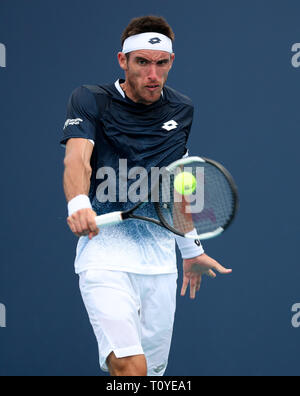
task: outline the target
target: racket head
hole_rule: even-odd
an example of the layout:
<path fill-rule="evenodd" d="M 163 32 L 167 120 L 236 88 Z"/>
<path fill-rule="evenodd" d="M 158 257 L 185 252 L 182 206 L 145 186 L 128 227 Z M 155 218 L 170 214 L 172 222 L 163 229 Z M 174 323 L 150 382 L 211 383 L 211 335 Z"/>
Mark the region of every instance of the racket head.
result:
<path fill-rule="evenodd" d="M 173 163 L 166 168 L 170 182 L 167 177 L 160 180 L 160 201 L 154 204 L 159 218 L 164 227 L 176 234 L 187 238 L 204 240 L 218 236 L 228 228 L 234 219 L 237 213 L 239 205 L 238 191 L 232 176 L 224 167 L 216 161 L 201 157 L 187 157 Z M 195 191 L 189 196 L 182 195 L 177 192 L 174 187 L 175 176 L 181 172 L 191 172 L 197 181 Z M 169 189 L 169 203 L 166 198 Z M 180 199 L 182 202 L 175 202 Z"/>

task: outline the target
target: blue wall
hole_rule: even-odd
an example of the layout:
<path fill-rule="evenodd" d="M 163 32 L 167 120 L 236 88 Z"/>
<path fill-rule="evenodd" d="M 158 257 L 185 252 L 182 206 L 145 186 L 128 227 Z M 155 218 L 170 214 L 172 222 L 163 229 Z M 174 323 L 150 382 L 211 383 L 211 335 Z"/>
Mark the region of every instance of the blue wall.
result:
<path fill-rule="evenodd" d="M 6 68 L 0 68 L 1 195 L 0 258 L 0 301 L 7 309 L 7 328 L 0 328 L 0 375 L 99 375 L 96 342 L 80 297 L 73 263 L 76 240 L 65 225 L 66 207 L 62 189 L 63 153 L 58 141 L 65 118 L 66 102 L 71 91 L 79 85 L 112 82 L 122 75 L 116 59 L 121 31 L 132 17 L 151 13 L 162 15 L 170 22 L 176 34 L 176 59 L 168 84 L 191 97 L 195 104 L 195 119 L 190 143 L 191 153 L 213 158 L 224 164 L 234 176 L 239 187 L 241 202 L 239 215 L 233 226 L 222 237 L 205 243 L 206 252 L 234 271 L 231 276 L 205 281 L 196 301 L 178 296 L 178 306 L 172 347 L 167 375 L 299 375 L 299 354 L 300 330 L 291 326 L 291 305 L 300 301 L 299 278 L 299 162 L 300 126 L 299 93 L 300 69 L 291 66 L 292 44 L 300 42 L 300 2 L 292 0 L 206 0 L 181 2 L 172 0 L 145 2 L 135 0 L 106 2 L 94 0 L 29 1 L 12 0 L 0 2 L 0 42 L 6 45 Z"/>

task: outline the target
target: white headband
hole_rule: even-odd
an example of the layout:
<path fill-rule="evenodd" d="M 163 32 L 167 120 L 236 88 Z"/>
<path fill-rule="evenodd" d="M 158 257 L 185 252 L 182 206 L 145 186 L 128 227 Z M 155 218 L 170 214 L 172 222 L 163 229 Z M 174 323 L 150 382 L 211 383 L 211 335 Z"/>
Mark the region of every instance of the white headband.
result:
<path fill-rule="evenodd" d="M 122 52 L 126 54 L 127 53 L 138 50 L 154 50 L 163 51 L 167 52 L 171 54 L 173 53 L 172 46 L 172 40 L 166 36 L 162 34 L 153 32 L 146 32 L 148 33 L 143 33 L 136 35 L 128 37 L 124 42 Z"/>

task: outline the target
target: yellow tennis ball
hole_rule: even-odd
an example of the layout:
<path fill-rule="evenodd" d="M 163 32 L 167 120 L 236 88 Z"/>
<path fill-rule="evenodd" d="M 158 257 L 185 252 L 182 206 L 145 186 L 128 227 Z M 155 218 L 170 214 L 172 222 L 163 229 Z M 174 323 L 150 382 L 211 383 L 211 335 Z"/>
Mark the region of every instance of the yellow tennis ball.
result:
<path fill-rule="evenodd" d="M 174 187 L 177 192 L 183 195 L 189 195 L 193 193 L 195 191 L 197 184 L 196 178 L 194 177 L 192 173 L 188 172 L 182 172 L 176 176 L 174 182 Z"/>

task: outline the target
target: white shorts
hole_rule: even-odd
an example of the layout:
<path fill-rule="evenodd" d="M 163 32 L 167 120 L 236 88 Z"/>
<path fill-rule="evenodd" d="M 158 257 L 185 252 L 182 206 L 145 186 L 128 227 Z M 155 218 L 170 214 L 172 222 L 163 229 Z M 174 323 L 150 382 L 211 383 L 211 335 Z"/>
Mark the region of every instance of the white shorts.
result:
<path fill-rule="evenodd" d="M 125 272 L 102 270 L 88 270 L 80 273 L 80 290 L 98 343 L 100 366 L 103 371 L 108 371 L 106 360 L 110 353 L 114 352 L 117 358 L 144 354 L 147 361 L 147 371 L 149 376 L 162 376 L 166 369 L 172 336 L 176 302 L 177 274 L 143 275 Z"/>

